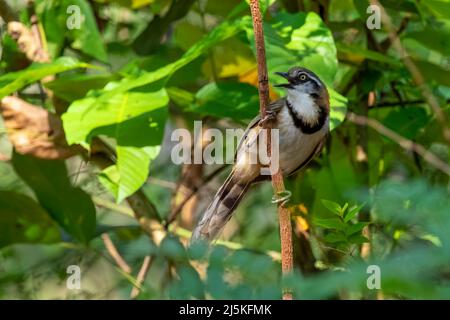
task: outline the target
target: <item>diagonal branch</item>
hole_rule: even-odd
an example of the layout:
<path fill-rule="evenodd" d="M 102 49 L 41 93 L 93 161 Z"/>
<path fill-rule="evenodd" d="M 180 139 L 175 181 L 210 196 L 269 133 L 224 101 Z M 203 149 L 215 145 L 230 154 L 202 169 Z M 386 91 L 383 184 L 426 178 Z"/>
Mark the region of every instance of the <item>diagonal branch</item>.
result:
<path fill-rule="evenodd" d="M 381 134 L 393 140 L 403 148 L 408 151 L 412 151 L 418 154 L 426 161 L 430 164 L 446 174 L 450 176 L 450 166 L 439 158 L 433 153 L 429 151 L 423 146 L 410 140 L 405 138 L 394 131 L 386 127 L 382 124 L 376 120 L 362 116 L 349 112 L 347 115 L 347 119 L 355 124 L 368 126 L 375 130 Z"/>
<path fill-rule="evenodd" d="M 154 260 L 151 256 L 145 256 L 144 260 L 137 276 L 137 282 L 140 286 L 134 286 L 131 292 L 130 296 L 133 300 L 134 299 L 138 296 L 141 290 L 140 289 Z"/>
<path fill-rule="evenodd" d="M 266 62 L 265 47 L 261 13 L 259 6 L 259 0 L 251 0 L 250 5 L 255 37 L 258 71 L 258 85 L 260 104 L 260 108 L 261 120 L 266 117 L 267 106 L 269 102 L 269 93 L 268 76 Z M 278 202 L 278 210 L 280 229 L 282 264 L 282 272 L 284 276 L 292 272 L 293 268 L 293 256 L 292 229 L 289 210 L 285 208 L 282 202 Z M 272 183 L 275 194 L 277 198 L 285 192 L 283 177 L 279 168 L 276 173 L 272 175 Z M 271 123 L 266 123 L 265 128 L 267 131 L 267 151 L 270 158 L 271 142 Z M 283 300 L 292 300 L 292 291 L 286 288 L 283 291 Z"/>
<path fill-rule="evenodd" d="M 102 233 L 101 237 L 108 252 L 119 268 L 124 272 L 128 274 L 132 273 L 131 272 L 131 268 L 127 263 L 122 257 L 115 246 L 110 237 L 107 233 Z"/>

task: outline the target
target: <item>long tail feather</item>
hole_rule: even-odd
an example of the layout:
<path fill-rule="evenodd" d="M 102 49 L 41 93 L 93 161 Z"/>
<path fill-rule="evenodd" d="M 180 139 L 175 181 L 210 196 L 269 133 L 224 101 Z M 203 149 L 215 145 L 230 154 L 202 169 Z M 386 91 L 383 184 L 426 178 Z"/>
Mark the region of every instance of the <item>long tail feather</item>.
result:
<path fill-rule="evenodd" d="M 193 242 L 200 239 L 210 241 L 214 240 L 218 236 L 232 216 L 234 211 L 246 192 L 250 184 L 251 183 L 242 184 L 238 183 L 233 171 L 230 174 L 222 186 L 215 195 L 212 202 L 206 210 L 203 216 L 194 230 L 192 234 L 191 242 Z"/>

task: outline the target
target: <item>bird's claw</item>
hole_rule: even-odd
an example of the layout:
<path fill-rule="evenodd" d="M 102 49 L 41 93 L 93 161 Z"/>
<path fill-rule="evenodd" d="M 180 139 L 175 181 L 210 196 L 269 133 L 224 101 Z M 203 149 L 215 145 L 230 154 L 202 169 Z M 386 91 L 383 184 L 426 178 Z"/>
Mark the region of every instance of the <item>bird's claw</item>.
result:
<path fill-rule="evenodd" d="M 259 126 L 264 127 L 267 123 L 272 122 L 275 120 L 276 120 L 276 112 L 268 110 L 269 111 L 266 111 L 264 118 L 259 121 Z"/>

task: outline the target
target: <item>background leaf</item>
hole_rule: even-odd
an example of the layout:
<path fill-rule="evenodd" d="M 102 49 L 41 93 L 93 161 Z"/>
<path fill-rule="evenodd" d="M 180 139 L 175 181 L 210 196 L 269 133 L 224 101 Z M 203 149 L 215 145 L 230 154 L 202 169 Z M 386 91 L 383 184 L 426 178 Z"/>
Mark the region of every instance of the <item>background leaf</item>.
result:
<path fill-rule="evenodd" d="M 33 190 L 42 207 L 46 209 L 54 220 L 72 236 L 83 243 L 87 243 L 91 238 L 95 231 L 96 217 L 95 208 L 89 195 L 78 188 L 74 188 L 71 184 L 67 176 L 67 171 L 64 162 L 55 160 L 43 160 L 25 156 L 15 153 L 13 159 L 13 164 L 16 171 L 20 176 Z"/>
<path fill-rule="evenodd" d="M 50 243 L 60 241 L 60 233 L 53 221 L 49 217 L 47 213 L 32 199 L 24 195 L 10 191 L 0 191 L 0 248 L 7 245 L 17 243 Z"/>

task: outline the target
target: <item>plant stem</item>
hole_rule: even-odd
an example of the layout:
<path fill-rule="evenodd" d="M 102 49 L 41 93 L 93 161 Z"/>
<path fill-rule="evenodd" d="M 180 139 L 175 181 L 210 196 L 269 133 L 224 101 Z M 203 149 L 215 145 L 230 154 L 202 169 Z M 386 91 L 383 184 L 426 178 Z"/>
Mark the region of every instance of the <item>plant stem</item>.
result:
<path fill-rule="evenodd" d="M 254 29 L 258 71 L 258 85 L 260 104 L 260 109 L 261 119 L 265 119 L 267 107 L 269 101 L 269 89 L 265 50 L 264 38 L 262 22 L 262 18 L 259 6 L 259 0 L 250 0 L 250 6 Z M 283 277 L 292 272 L 293 268 L 293 256 L 292 229 L 289 210 L 284 207 L 283 203 L 278 203 L 278 211 L 280 230 L 281 247 L 282 269 Z M 272 174 L 272 184 L 275 194 L 278 195 L 285 191 L 283 179 L 280 169 L 277 172 Z M 267 131 L 267 151 L 270 158 L 271 142 L 271 123 L 266 123 L 265 128 Z M 290 300 L 293 298 L 290 288 L 283 288 L 283 300 Z"/>

